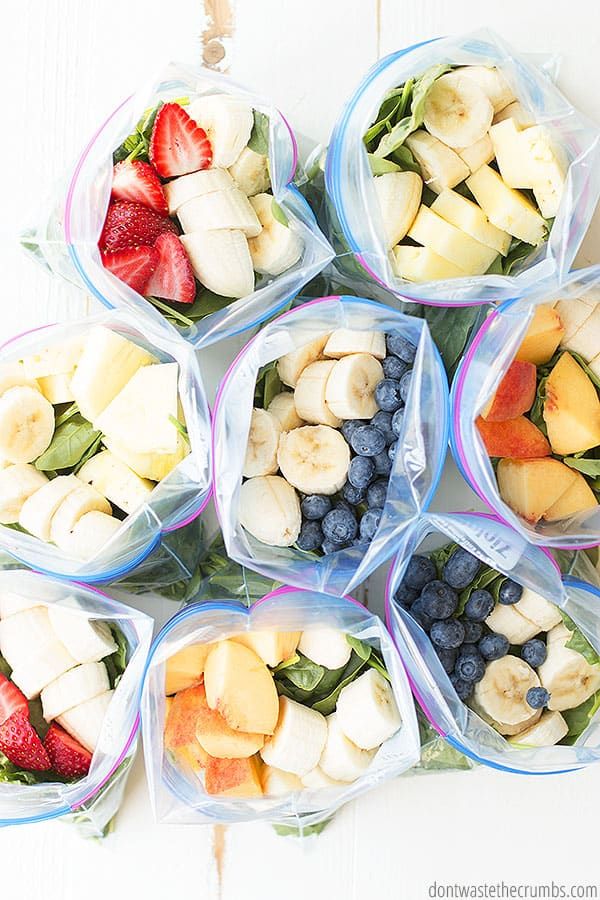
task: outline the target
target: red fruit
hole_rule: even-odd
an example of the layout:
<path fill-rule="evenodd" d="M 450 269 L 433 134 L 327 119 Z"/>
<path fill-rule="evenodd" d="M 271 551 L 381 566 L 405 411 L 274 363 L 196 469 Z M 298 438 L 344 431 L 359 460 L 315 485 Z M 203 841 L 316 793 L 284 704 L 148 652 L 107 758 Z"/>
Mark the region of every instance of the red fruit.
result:
<path fill-rule="evenodd" d="M 16 712 L 21 712 L 27 719 L 29 715 L 28 703 L 27 700 L 23 694 L 14 683 L 0 672 L 0 726 Z"/>
<path fill-rule="evenodd" d="M 158 251 L 152 246 L 141 246 L 108 253 L 100 251 L 103 265 L 124 282 L 139 293 L 143 294 L 149 280 L 159 263 L 160 257 Z"/>
<path fill-rule="evenodd" d="M 152 131 L 149 152 L 150 159 L 160 176 L 164 178 L 186 174 L 209 167 L 212 160 L 212 148 L 205 131 L 191 118 L 178 103 L 167 103 L 161 107 L 156 116 Z"/>
<path fill-rule="evenodd" d="M 18 710 L 0 726 L 0 749 L 11 762 L 21 768 L 34 771 L 44 771 L 51 768 L 50 759 L 39 737 L 26 716 Z"/>
<path fill-rule="evenodd" d="M 164 232 L 178 233 L 174 220 L 160 214 L 139 203 L 125 200 L 110 203 L 99 243 L 99 249 L 111 252 L 128 248 L 153 245 L 157 237 Z"/>
<path fill-rule="evenodd" d="M 45 738 L 44 747 L 50 759 L 52 769 L 61 776 L 68 778 L 82 777 L 88 773 L 93 755 L 81 745 L 64 730 L 56 724 L 52 723 Z"/>
<path fill-rule="evenodd" d="M 514 360 L 509 367 L 493 397 L 481 414 L 484 419 L 489 422 L 496 422 L 516 418 L 531 409 L 536 395 L 536 366 L 529 362 L 518 360 Z"/>
<path fill-rule="evenodd" d="M 486 449 L 490 457 L 510 457 L 514 459 L 525 459 L 551 456 L 551 448 L 545 436 L 535 424 L 523 416 L 500 422 L 489 422 L 479 417 L 476 423 Z"/>
<path fill-rule="evenodd" d="M 165 216 L 168 212 L 168 206 L 162 185 L 156 171 L 150 163 L 137 160 L 132 162 L 126 160 L 115 164 L 113 172 L 113 179 L 111 195 L 113 199 L 135 201 Z"/>
<path fill-rule="evenodd" d="M 182 303 L 191 303 L 195 300 L 196 287 L 192 268 L 186 252 L 179 238 L 173 234 L 165 233 L 158 237 L 154 246 L 160 257 L 160 262 L 150 278 L 146 286 L 146 294 Z"/>

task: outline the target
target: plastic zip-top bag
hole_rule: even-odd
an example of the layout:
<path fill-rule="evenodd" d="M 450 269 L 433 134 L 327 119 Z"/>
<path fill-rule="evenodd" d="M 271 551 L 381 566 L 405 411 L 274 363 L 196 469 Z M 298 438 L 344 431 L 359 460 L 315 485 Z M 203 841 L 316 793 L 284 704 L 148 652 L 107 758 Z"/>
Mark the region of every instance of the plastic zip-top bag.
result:
<path fill-rule="evenodd" d="M 2 662 L 3 697 L 7 700 L 2 712 L 12 716 L 0 726 L 0 825 L 23 824 L 66 816 L 78 825 L 85 836 L 102 836 L 117 811 L 136 746 L 141 680 L 152 637 L 153 619 L 91 587 L 65 583 L 49 577 L 22 570 L 0 571 L 0 658 Z M 34 729 L 38 736 L 32 739 L 30 754 L 24 760 L 19 754 L 20 733 Z M 11 722 L 21 714 L 29 721 L 13 730 Z M 35 756 L 38 768 L 29 768 Z"/>
<path fill-rule="evenodd" d="M 598 503 L 600 426 L 600 342 L 597 324 L 600 320 L 600 268 L 596 266 L 572 272 L 559 291 L 540 290 L 528 301 L 507 302 L 488 317 L 471 344 L 454 379 L 451 396 L 452 414 L 451 445 L 458 467 L 482 500 L 495 512 L 534 543 L 554 547 L 594 546 L 600 542 L 600 507 Z"/>
<path fill-rule="evenodd" d="M 144 678 L 142 716 L 146 769 L 155 816 L 160 823 L 230 823 L 260 819 L 302 830 L 327 819 L 344 803 L 412 766 L 419 757 L 419 737 L 412 697 L 402 664 L 381 620 L 356 601 L 283 587 L 248 607 L 229 601 L 190 604 L 166 624 L 155 640 Z M 262 687 L 244 675 L 242 661 L 234 669 L 215 665 L 211 655 L 236 646 L 241 659 L 249 655 L 269 683 L 274 675 L 280 695 L 280 713 L 272 738 L 259 736 L 260 757 L 250 746 L 244 759 L 223 759 L 222 735 L 230 730 L 222 718 L 235 715 L 236 677 L 246 712 L 256 716 L 253 701 L 262 702 Z M 392 724 L 387 723 L 367 752 L 336 731 L 340 721 L 347 732 L 348 698 L 340 700 L 343 685 L 362 690 L 372 681 L 381 687 L 381 669 L 388 672 L 382 689 L 388 712 L 393 707 Z M 223 673 L 222 702 L 216 711 L 207 710 L 204 698 L 210 703 L 219 669 Z M 312 635 L 319 644 L 323 666 L 316 666 L 302 651 L 316 655 L 305 640 Z M 200 712 L 188 701 L 190 719 L 182 718 L 183 696 L 196 694 L 202 698 Z M 275 633 L 294 637 L 287 650 L 275 647 L 267 640 Z M 321 677 L 336 686 L 331 694 L 318 701 Z M 273 663 L 282 655 L 295 654 L 267 670 L 251 647 Z M 210 642 L 211 652 L 201 662 L 197 651 Z M 335 644 L 335 672 L 325 665 Z M 200 743 L 214 752 L 207 756 L 195 737 L 197 714 Z M 176 691 L 167 716 L 166 690 Z M 249 643 L 252 633 L 262 637 L 262 643 Z M 267 690 L 273 693 L 277 718 L 277 697 L 271 683 Z M 244 767 L 250 772 L 240 779 L 238 769 Z M 362 700 L 355 696 L 352 704 L 361 709 Z M 284 677 L 296 667 L 293 682 Z M 304 718 L 301 728 L 289 720 Z M 256 739 L 258 734 L 246 734 L 245 739 Z M 352 668 L 356 676 L 344 677 Z M 352 654 L 342 652 L 352 646 Z"/>
<path fill-rule="evenodd" d="M 177 530 L 202 512 L 210 496 L 210 417 L 196 355 L 186 343 L 145 321 L 143 331 L 133 310 L 120 309 L 66 323 L 42 327 L 13 338 L 1 348 L 0 363 L 3 418 L 0 547 L 20 561 L 40 571 L 85 582 L 118 580 L 142 561 L 159 545 L 163 533 Z"/>
<path fill-rule="evenodd" d="M 221 382 L 214 409 L 213 428 L 214 499 L 227 551 L 234 560 L 276 581 L 337 594 L 349 593 L 390 556 L 399 530 L 427 507 L 439 480 L 447 445 L 447 392 L 445 371 L 425 322 L 360 297 L 328 297 L 309 302 L 269 323 L 243 348 Z"/>
<path fill-rule="evenodd" d="M 453 747 L 471 759 L 497 769 L 522 774 L 553 774 L 577 769 L 600 760 L 600 623 L 598 615 L 599 587 L 562 574 L 549 552 L 535 546 L 492 516 L 475 513 L 429 514 L 405 531 L 388 577 L 386 592 L 386 621 L 407 670 L 414 694 L 431 725 Z M 430 603 L 445 603 L 450 581 L 453 612 L 443 620 L 432 621 Z M 468 552 L 458 565 L 447 565 L 457 547 Z M 421 558 L 432 553 L 433 571 Z M 414 553 L 419 564 L 407 569 Z M 456 628 L 461 632 L 455 640 L 449 641 Z M 448 614 L 439 608 L 436 615 Z"/>
<path fill-rule="evenodd" d="M 528 57 L 516 53 L 492 31 L 479 31 L 463 36 L 431 40 L 397 51 L 374 65 L 345 105 L 333 132 L 326 159 L 326 186 L 331 208 L 331 239 L 345 269 L 345 254 L 355 259 L 351 272 L 371 277 L 401 298 L 441 306 L 496 302 L 532 293 L 543 280 L 555 285 L 565 278 L 583 238 L 597 202 L 600 186 L 597 171 L 599 131 L 560 94 L 547 73 Z M 461 136 L 457 118 L 452 118 L 453 103 L 466 103 L 468 127 Z M 459 66 L 473 66 L 467 79 L 449 69 Z M 542 183 L 555 185 L 552 202 L 543 194 Z M 515 224 L 522 213 L 533 229 Z M 493 70 L 474 67 L 498 67 L 501 81 Z M 541 168 L 551 164 L 553 176 Z M 433 88 L 441 95 L 433 100 Z"/>
<path fill-rule="evenodd" d="M 217 73 L 172 64 L 155 75 L 111 114 L 90 140 L 78 160 L 66 187 L 23 238 L 24 246 L 54 271 L 81 285 L 106 306 L 127 308 L 170 327 L 198 347 L 256 326 L 285 306 L 331 259 L 333 254 L 308 205 L 294 185 L 298 161 L 296 140 L 284 116 L 267 101 Z M 190 233 L 185 252 L 174 239 L 178 256 L 188 255 L 198 281 L 176 303 L 159 296 L 158 276 L 147 285 L 154 293 L 153 303 L 144 298 L 144 284 L 135 290 L 103 266 L 98 247 L 102 232 L 108 250 L 118 246 L 103 228 L 113 189 L 113 200 L 136 200 L 141 189 L 132 192 L 129 175 L 119 174 L 129 182 L 121 190 L 113 180 L 113 153 L 120 165 L 147 165 L 156 107 L 173 103 L 184 117 L 198 105 L 211 143 L 212 167 L 204 170 L 207 160 L 199 160 L 175 171 L 167 162 L 160 175 L 199 171 L 170 191 L 169 214 L 178 216 L 182 231 Z M 141 202 L 155 203 L 161 217 L 148 225 L 151 231 L 178 230 L 167 218 L 165 198 L 154 201 L 143 196 Z M 127 244 L 154 244 L 154 232 Z M 182 262 L 176 267 L 179 274 L 187 265 Z M 188 209 L 179 216 L 184 200 Z M 252 261 L 247 238 L 252 242 Z"/>

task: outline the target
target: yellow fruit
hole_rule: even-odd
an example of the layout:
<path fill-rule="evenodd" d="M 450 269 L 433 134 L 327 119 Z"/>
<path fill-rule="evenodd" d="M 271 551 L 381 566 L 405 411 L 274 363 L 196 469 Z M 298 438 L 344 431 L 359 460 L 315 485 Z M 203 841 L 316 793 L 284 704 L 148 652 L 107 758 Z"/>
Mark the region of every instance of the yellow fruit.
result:
<path fill-rule="evenodd" d="M 426 206 L 422 205 L 411 227 L 408 232 L 408 236 L 420 244 L 429 248 L 462 269 L 465 273 L 474 275 L 483 274 L 488 270 L 497 255 L 496 251 L 476 240 L 455 226 L 446 221 Z"/>
<path fill-rule="evenodd" d="M 497 473 L 500 495 L 510 508 L 531 524 L 537 523 L 545 514 L 576 481 L 576 473 L 560 461 L 550 458 L 528 459 L 519 460 L 506 458 L 499 461 Z"/>
<path fill-rule="evenodd" d="M 233 636 L 231 640 L 241 644 L 254 651 L 263 661 L 266 665 L 273 667 L 293 656 L 301 636 L 301 632 L 283 632 L 268 630 L 256 630 L 241 633 Z"/>
<path fill-rule="evenodd" d="M 545 221 L 525 195 L 506 185 L 499 174 L 485 164 L 466 180 L 467 186 L 491 222 L 498 228 L 527 243 L 537 246 L 547 237 L 547 226 Z"/>
<path fill-rule="evenodd" d="M 576 479 L 572 484 L 545 513 L 543 517 L 546 521 L 555 521 L 561 519 L 567 518 L 583 511 L 594 508 L 598 505 L 595 495 L 582 474 L 575 470 Z"/>
<path fill-rule="evenodd" d="M 450 278 L 465 277 L 467 273 L 448 260 L 442 257 L 427 247 L 417 247 L 405 245 L 399 245 L 393 249 L 393 268 L 397 276 L 411 282 L 424 282 Z"/>
<path fill-rule="evenodd" d="M 205 769 L 205 789 L 208 794 L 213 795 L 217 794 L 232 797 L 246 798 L 262 796 L 262 788 L 260 778 L 260 760 L 255 757 L 240 759 L 221 759 L 208 757 Z"/>
<path fill-rule="evenodd" d="M 279 714 L 279 701 L 273 678 L 267 667 L 256 653 L 239 643 L 227 640 L 214 645 L 205 663 L 204 680 L 207 700 L 210 708 L 219 711 L 231 728 L 247 732 L 273 735 Z"/>
<path fill-rule="evenodd" d="M 537 306 L 527 331 L 516 355 L 516 359 L 532 363 L 536 365 L 541 365 L 549 361 L 555 352 L 564 333 L 564 329 L 559 314 L 550 303 Z"/>
<path fill-rule="evenodd" d="M 545 387 L 546 398 L 544 403 L 543 416 L 547 428 L 548 438 L 555 454 L 567 455 L 584 451 L 600 444 L 600 401 L 595 387 L 589 377 L 569 353 L 564 352 L 548 376 Z"/>
<path fill-rule="evenodd" d="M 207 643 L 200 643 L 188 646 L 177 652 L 166 661 L 165 682 L 165 693 L 169 695 L 201 683 L 203 675 L 205 662 L 212 645 Z"/>

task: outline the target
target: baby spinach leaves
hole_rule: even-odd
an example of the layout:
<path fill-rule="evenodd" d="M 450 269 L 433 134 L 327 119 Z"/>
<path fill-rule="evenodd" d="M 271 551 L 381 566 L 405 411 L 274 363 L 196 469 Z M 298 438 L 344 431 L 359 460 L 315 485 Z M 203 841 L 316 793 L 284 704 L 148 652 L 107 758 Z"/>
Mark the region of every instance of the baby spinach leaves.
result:
<path fill-rule="evenodd" d="M 84 458 L 94 448 L 94 453 L 100 444 L 101 434 L 79 412 L 75 412 L 56 428 L 51 442 L 45 452 L 34 462 L 37 470 L 54 472 L 75 471 L 83 464 Z"/>
<path fill-rule="evenodd" d="M 568 734 L 561 743 L 569 745 L 574 744 L 587 728 L 594 717 L 600 709 L 600 690 L 577 707 L 569 710 L 563 711 L 562 714 L 569 728 Z"/>
<path fill-rule="evenodd" d="M 255 109 L 253 110 L 254 118 L 254 122 L 249 141 L 247 145 L 249 149 L 263 156 L 268 156 L 269 148 L 269 116 Z"/>
<path fill-rule="evenodd" d="M 283 386 L 277 370 L 277 361 L 272 361 L 261 368 L 258 373 L 255 387 L 254 404 L 255 407 L 266 409 L 274 398 L 276 396 L 284 390 Z"/>
<path fill-rule="evenodd" d="M 153 296 L 146 296 L 147 301 L 161 312 L 168 321 L 175 327 L 181 329 L 192 328 L 196 322 L 226 307 L 233 302 L 231 298 L 227 298 L 212 292 L 196 282 L 196 300 L 191 304 L 183 304 L 172 301 L 168 303 Z"/>
<path fill-rule="evenodd" d="M 275 220 L 285 227 L 289 227 L 289 221 L 287 216 L 283 208 L 277 202 L 273 197 L 271 204 L 273 216 Z"/>
<path fill-rule="evenodd" d="M 559 610 L 565 626 L 572 634 L 571 638 L 567 642 L 564 646 L 581 654 L 590 665 L 600 665 L 600 656 L 567 613 L 560 609 Z"/>
<path fill-rule="evenodd" d="M 115 163 L 125 160 L 130 161 L 138 160 L 148 161 L 150 140 L 155 119 L 160 109 L 165 104 L 161 100 L 156 106 L 146 109 L 137 124 L 135 129 L 113 153 L 113 159 Z M 169 101 L 184 106 L 189 103 L 189 97 L 179 97 Z"/>

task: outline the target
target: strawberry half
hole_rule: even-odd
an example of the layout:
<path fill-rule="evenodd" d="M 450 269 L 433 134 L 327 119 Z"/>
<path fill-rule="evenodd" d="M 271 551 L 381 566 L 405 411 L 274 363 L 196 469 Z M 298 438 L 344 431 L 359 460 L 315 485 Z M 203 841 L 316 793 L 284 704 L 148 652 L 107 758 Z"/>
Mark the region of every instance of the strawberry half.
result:
<path fill-rule="evenodd" d="M 177 226 L 171 218 L 158 213 L 139 203 L 125 200 L 110 203 L 99 242 L 100 249 L 106 251 L 115 251 L 133 247 L 153 245 L 158 236 L 165 232 L 177 233 Z"/>
<path fill-rule="evenodd" d="M 113 169 L 112 198 L 120 200 L 130 200 L 141 204 L 163 215 L 168 214 L 168 207 L 163 188 L 159 178 L 153 166 L 149 163 L 137 160 L 133 161 L 125 160 L 116 164 Z"/>
<path fill-rule="evenodd" d="M 81 745 L 64 730 L 53 722 L 48 731 L 43 745 L 50 760 L 52 769 L 58 774 L 67 778 L 82 777 L 88 773 L 93 755 Z"/>
<path fill-rule="evenodd" d="M 0 726 L 16 712 L 21 712 L 27 719 L 29 715 L 28 703 L 26 698 L 14 683 L 0 672 Z"/>
<path fill-rule="evenodd" d="M 103 265 L 134 290 L 141 294 L 145 291 L 147 283 L 159 264 L 160 258 L 158 251 L 154 247 L 146 246 L 141 246 L 108 253 L 100 251 Z"/>
<path fill-rule="evenodd" d="M 149 156 L 159 175 L 164 178 L 187 174 L 209 167 L 212 160 L 212 148 L 205 131 L 193 120 L 178 103 L 166 103 L 158 110 L 153 127 L 150 141 Z"/>
<path fill-rule="evenodd" d="M 182 303 L 191 303 L 195 300 L 196 286 L 193 271 L 184 246 L 176 235 L 165 233 L 157 238 L 154 246 L 160 257 L 159 263 L 149 280 L 146 287 L 146 294 Z"/>
<path fill-rule="evenodd" d="M 33 771 L 44 771 L 51 768 L 50 759 L 39 737 L 26 716 L 22 712 L 18 711 L 8 718 L 0 727 L 0 749 L 11 762 L 21 768 Z"/>

